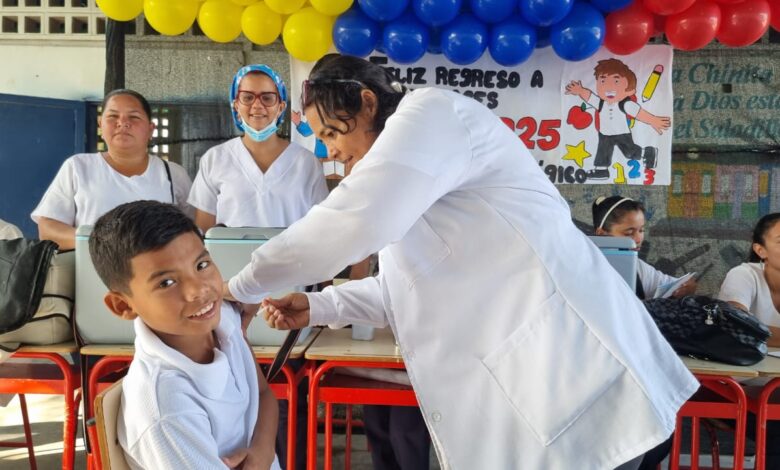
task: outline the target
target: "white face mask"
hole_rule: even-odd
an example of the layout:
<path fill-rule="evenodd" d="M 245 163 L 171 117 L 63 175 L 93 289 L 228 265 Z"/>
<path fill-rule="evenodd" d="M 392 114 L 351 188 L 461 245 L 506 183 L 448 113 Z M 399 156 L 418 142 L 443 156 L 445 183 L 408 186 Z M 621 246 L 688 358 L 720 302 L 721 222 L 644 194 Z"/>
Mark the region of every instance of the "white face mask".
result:
<path fill-rule="evenodd" d="M 265 141 L 275 134 L 278 128 L 277 123 L 277 117 L 271 123 L 261 130 L 257 130 L 253 128 L 242 118 L 242 125 L 244 129 L 245 134 L 250 137 L 253 141 L 260 142 Z"/>

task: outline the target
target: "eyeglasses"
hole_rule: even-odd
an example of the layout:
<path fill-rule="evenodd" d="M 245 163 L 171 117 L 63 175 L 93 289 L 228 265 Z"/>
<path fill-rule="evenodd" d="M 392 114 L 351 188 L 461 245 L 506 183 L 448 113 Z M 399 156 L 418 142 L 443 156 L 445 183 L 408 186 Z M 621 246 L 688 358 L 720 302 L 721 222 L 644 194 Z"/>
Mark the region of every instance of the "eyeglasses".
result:
<path fill-rule="evenodd" d="M 308 100 L 311 95 L 311 87 L 315 86 L 333 84 L 349 84 L 356 85 L 363 89 L 368 87 L 363 82 L 353 79 L 307 79 L 302 82 L 301 106 L 305 106 L 308 102 Z"/>
<path fill-rule="evenodd" d="M 250 106 L 254 103 L 256 99 L 259 99 L 261 104 L 266 107 L 270 107 L 274 106 L 278 103 L 280 98 L 278 92 L 266 92 L 254 93 L 250 91 L 243 90 L 239 90 L 236 99 L 241 105 Z"/>

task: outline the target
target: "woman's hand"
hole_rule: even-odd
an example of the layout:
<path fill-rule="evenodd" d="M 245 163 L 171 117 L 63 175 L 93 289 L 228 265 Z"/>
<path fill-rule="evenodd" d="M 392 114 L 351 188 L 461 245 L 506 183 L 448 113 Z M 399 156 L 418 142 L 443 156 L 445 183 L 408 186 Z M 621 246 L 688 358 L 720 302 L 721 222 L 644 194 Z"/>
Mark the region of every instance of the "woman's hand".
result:
<path fill-rule="evenodd" d="M 263 315 L 266 322 L 270 327 L 283 330 L 298 329 L 308 326 L 310 319 L 309 301 L 307 296 L 302 293 L 292 293 L 280 299 L 274 299 L 268 298 L 264 300 L 261 305 L 264 310 Z"/>
<path fill-rule="evenodd" d="M 675 298 L 679 298 L 688 295 L 693 295 L 697 288 L 697 282 L 695 278 L 691 278 L 675 291 L 671 296 Z"/>
<path fill-rule="evenodd" d="M 223 463 L 230 469 L 253 470 L 257 469 L 262 470 L 269 470 L 274 461 L 274 454 L 266 455 L 252 448 L 240 448 L 231 454 L 222 458 Z"/>

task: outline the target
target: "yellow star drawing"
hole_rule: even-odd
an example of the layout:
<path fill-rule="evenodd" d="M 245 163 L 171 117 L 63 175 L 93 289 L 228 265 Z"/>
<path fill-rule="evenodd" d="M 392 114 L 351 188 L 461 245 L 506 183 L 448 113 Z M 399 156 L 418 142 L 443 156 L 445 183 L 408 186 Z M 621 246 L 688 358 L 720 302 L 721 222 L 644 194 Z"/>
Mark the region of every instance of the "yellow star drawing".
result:
<path fill-rule="evenodd" d="M 579 168 L 583 168 L 583 164 L 585 159 L 592 156 L 585 148 L 585 142 L 584 140 L 575 146 L 565 144 L 567 150 L 566 154 L 561 158 L 564 160 L 571 160 L 575 161 Z"/>

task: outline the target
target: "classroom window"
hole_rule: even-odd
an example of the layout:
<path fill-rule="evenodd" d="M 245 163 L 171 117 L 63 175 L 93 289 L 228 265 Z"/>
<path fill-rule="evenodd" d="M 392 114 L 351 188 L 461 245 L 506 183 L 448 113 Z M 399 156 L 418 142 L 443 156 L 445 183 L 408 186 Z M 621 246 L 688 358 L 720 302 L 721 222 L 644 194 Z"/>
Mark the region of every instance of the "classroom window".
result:
<path fill-rule="evenodd" d="M 71 33 L 76 34 L 87 34 L 89 31 L 89 17 L 71 17 Z"/>
<path fill-rule="evenodd" d="M 49 0 L 48 2 L 48 6 L 51 7 L 64 7 L 65 5 L 65 0 Z"/>
<path fill-rule="evenodd" d="M 24 26 L 24 33 L 41 33 L 41 17 L 28 16 L 30 17 L 25 17 Z"/>
<path fill-rule="evenodd" d="M 65 19 L 62 17 L 50 17 L 48 25 L 49 26 L 48 31 L 51 34 L 65 34 Z"/>
<path fill-rule="evenodd" d="M 41 5 L 41 0 L 25 0 L 25 6 L 30 7 L 40 7 Z"/>
<path fill-rule="evenodd" d="M 14 16 L 2 16 L 2 32 L 7 33 L 15 33 L 19 32 L 18 18 Z"/>
<path fill-rule="evenodd" d="M 18 0 L 2 0 L 2 6 L 5 7 L 17 7 L 18 5 Z"/>

